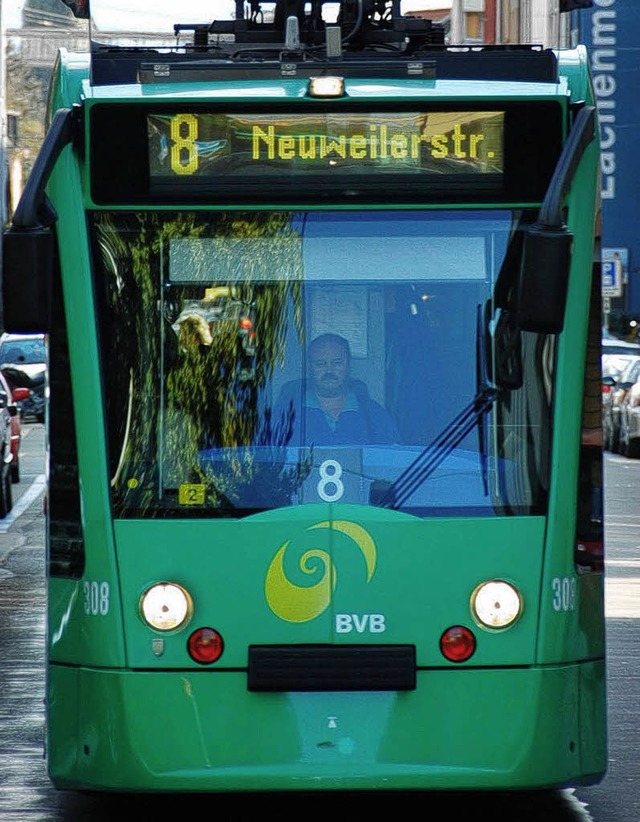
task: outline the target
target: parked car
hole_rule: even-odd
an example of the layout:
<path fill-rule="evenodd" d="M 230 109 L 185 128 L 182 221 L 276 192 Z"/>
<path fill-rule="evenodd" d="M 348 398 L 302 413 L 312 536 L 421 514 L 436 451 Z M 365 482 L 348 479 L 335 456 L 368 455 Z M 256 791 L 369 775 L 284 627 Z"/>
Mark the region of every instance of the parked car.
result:
<path fill-rule="evenodd" d="M 47 352 L 45 336 L 41 334 L 4 334 L 0 338 L 0 369 L 6 378 L 12 391 L 18 388 L 29 388 L 28 396 L 20 402 L 20 410 L 24 419 L 30 417 L 39 422 L 44 422 L 46 374 L 47 370 Z"/>
<path fill-rule="evenodd" d="M 18 414 L 18 410 L 12 399 L 11 393 L 6 384 L 0 383 L 0 518 L 4 518 L 11 510 L 13 505 L 11 467 L 13 457 L 12 452 L 12 428 L 11 424 L 12 418 Z"/>
<path fill-rule="evenodd" d="M 613 376 L 617 378 L 632 358 L 636 356 L 640 356 L 640 344 L 614 338 L 608 337 L 601 340 L 601 350 L 602 372 L 603 376 Z"/>
<path fill-rule="evenodd" d="M 613 375 L 603 376 L 603 393 L 602 397 L 603 413 L 603 445 L 606 450 L 617 452 L 619 447 L 620 433 L 620 423 L 621 407 L 628 391 L 640 376 L 640 356 L 634 356 L 616 379 Z"/>
<path fill-rule="evenodd" d="M 620 427 L 618 449 L 619 453 L 627 457 L 636 458 L 640 457 L 640 376 L 627 391 L 620 405 Z"/>
<path fill-rule="evenodd" d="M 5 391 L 10 398 L 9 411 L 11 418 L 10 422 L 11 432 L 11 450 L 12 458 L 10 471 L 12 483 L 18 483 L 20 480 L 20 451 L 22 436 L 22 419 L 20 411 L 20 403 L 29 397 L 29 389 L 23 387 L 12 390 L 4 376 L 0 370 L 0 390 Z M 12 408 L 12 404 L 15 409 L 15 414 Z"/>

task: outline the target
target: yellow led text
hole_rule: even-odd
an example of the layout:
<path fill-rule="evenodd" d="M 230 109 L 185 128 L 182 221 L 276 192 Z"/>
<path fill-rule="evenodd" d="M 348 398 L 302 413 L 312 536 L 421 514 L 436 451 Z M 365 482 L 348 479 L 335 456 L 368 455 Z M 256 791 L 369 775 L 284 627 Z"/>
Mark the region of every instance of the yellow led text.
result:
<path fill-rule="evenodd" d="M 387 125 L 369 126 L 369 134 L 343 134 L 334 136 L 320 135 L 278 135 L 275 126 L 253 126 L 251 159 L 256 160 L 317 160 L 331 157 L 354 160 L 419 159 L 425 146 L 433 159 L 477 159 L 479 146 L 485 138 L 482 133 L 465 134 L 457 123 L 449 134 L 426 135 L 415 133 L 392 132 Z M 488 152 L 490 158 L 494 152 Z"/>

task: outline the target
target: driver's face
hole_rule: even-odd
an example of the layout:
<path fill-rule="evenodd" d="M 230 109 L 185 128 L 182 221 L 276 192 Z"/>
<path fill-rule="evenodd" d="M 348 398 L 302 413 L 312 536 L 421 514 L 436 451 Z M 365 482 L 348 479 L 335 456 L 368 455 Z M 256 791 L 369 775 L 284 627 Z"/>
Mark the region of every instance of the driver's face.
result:
<path fill-rule="evenodd" d="M 340 346 L 332 342 L 328 342 L 316 347 L 310 357 L 310 368 L 312 384 L 318 395 L 328 397 L 340 396 L 344 393 L 349 371 L 349 363 L 347 354 Z"/>

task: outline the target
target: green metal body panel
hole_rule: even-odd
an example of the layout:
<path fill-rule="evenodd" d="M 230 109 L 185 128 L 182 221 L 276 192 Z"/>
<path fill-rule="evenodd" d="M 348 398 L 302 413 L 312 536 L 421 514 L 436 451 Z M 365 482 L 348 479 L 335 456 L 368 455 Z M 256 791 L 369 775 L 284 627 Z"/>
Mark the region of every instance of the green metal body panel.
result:
<path fill-rule="evenodd" d="M 236 521 L 170 522 L 116 521 L 113 570 L 109 574 L 108 563 L 89 562 L 82 581 L 52 580 L 51 623 L 53 636 L 52 659 L 60 663 L 152 669 L 198 667 L 187 656 L 186 639 L 193 627 L 204 625 L 217 629 L 228 644 L 219 667 L 247 667 L 247 646 L 252 643 L 415 643 L 418 666 L 445 666 L 438 644 L 442 632 L 451 625 L 472 624 L 469 601 L 476 586 L 488 578 L 502 578 L 513 582 L 524 595 L 524 612 L 517 624 L 507 631 L 481 631 L 472 665 L 525 666 L 602 657 L 604 640 L 596 628 L 603 587 L 569 569 L 561 579 L 543 576 L 544 518 L 510 518 L 506 520 L 421 520 L 397 513 L 343 506 L 330 513 L 330 506 L 302 506 Z M 165 637 L 163 656 L 155 656 L 151 642 L 159 635 L 143 623 L 137 610 L 140 596 L 150 583 L 174 580 L 190 590 L 196 606 L 190 625 Z M 272 597 L 267 589 L 268 574 L 280 549 L 284 546 L 284 575 L 293 588 L 304 590 L 295 620 L 287 609 L 287 588 Z M 344 531 L 344 522 L 362 526 L 374 545 L 369 574 L 362 546 Z M 563 639 L 552 647 L 538 646 L 539 621 L 543 612 L 550 624 L 550 632 Z M 337 631 L 337 614 L 356 615 L 363 630 Z M 317 596 L 328 576 L 336 587 L 326 601 Z M 575 590 L 574 600 L 563 603 L 557 590 L 563 586 Z M 315 561 L 303 560 L 310 548 L 320 552 Z M 363 620 L 362 616 L 381 615 L 383 620 Z"/>
<path fill-rule="evenodd" d="M 58 787 L 152 790 L 285 790 L 359 788 L 435 789 L 557 787 L 597 778 L 605 769 L 604 663 L 597 615 L 602 606 L 601 577 L 571 577 L 564 583 L 578 587 L 573 609 L 565 611 L 557 584 L 541 575 L 545 525 L 542 519 L 425 522 L 393 513 L 366 518 L 367 529 L 376 545 L 375 564 L 368 583 L 365 559 L 357 544 L 341 530 L 310 530 L 329 515 L 329 505 L 284 511 L 240 522 L 192 523 L 116 522 L 115 532 L 118 578 L 98 580 L 112 591 L 107 613 L 86 613 L 83 591 L 90 578 L 75 583 L 51 581 L 60 598 L 51 604 L 52 648 L 48 689 L 50 774 Z M 249 693 L 246 686 L 247 644 L 259 643 L 415 643 L 417 650 L 417 690 L 407 693 Z M 525 612 L 510 631 L 477 630 L 479 644 L 471 662 L 457 666 L 442 659 L 438 639 L 448 625 L 473 625 L 468 604 L 475 584 L 491 575 L 514 581 L 525 596 Z M 286 573 L 294 584 L 311 585 L 328 570 L 320 563 L 310 581 L 301 579 L 300 557 L 311 546 L 326 550 L 338 581 L 327 609 L 309 621 L 292 623 L 277 616 L 266 599 L 265 578 L 278 548 L 288 542 Z M 181 581 L 198 603 L 189 626 L 164 637 L 162 654 L 153 651 L 159 635 L 143 623 L 136 608 L 142 590 L 152 581 Z M 204 671 L 187 657 L 186 640 L 193 626 L 214 626 L 225 637 L 226 649 L 217 664 Z M 550 649 L 538 641 L 541 615 L 548 612 L 549 632 L 560 638 Z M 338 523 L 357 520 L 363 509 L 334 510 Z M 351 631 L 336 633 L 336 614 L 349 614 Z M 125 647 L 123 656 L 114 660 L 114 649 Z M 376 624 L 362 617 L 381 614 Z M 365 629 L 356 634 L 354 616 Z M 371 624 L 385 627 L 372 633 Z"/>

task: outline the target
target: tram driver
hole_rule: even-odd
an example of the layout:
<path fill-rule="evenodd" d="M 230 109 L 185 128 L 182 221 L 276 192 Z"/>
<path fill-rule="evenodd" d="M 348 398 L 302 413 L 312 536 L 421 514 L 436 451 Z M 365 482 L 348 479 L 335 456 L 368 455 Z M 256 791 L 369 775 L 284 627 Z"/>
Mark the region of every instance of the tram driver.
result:
<path fill-rule="evenodd" d="M 290 444 L 331 446 L 331 445 L 392 444 L 400 442 L 400 436 L 395 423 L 387 411 L 377 402 L 370 397 L 364 383 L 351 377 L 351 355 L 348 341 L 340 335 L 327 333 L 314 339 L 308 346 L 309 377 L 308 381 L 290 383 L 284 386 L 280 396 L 277 418 L 284 418 L 290 426 L 290 437 L 286 437 Z"/>

